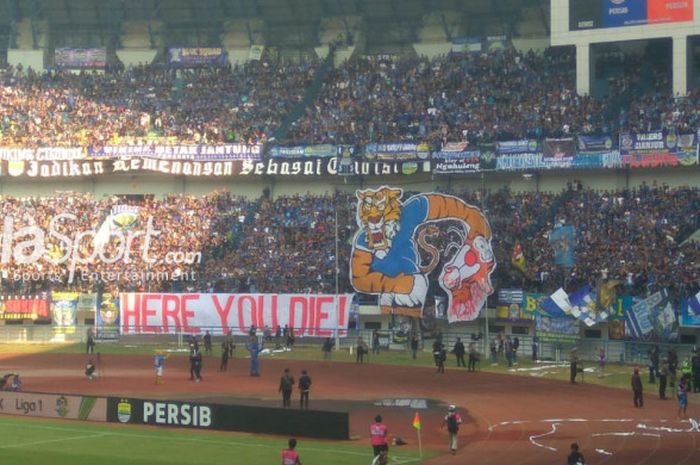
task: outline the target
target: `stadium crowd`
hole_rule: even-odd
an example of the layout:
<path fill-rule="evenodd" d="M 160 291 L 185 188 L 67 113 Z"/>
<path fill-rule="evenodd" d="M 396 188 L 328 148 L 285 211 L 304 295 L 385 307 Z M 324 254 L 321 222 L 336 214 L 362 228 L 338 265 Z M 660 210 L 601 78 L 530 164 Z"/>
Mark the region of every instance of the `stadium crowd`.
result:
<path fill-rule="evenodd" d="M 1 264 L 3 292 L 33 292 L 50 289 L 94 289 L 103 273 L 121 271 L 121 278 L 106 284 L 122 290 L 181 290 L 253 292 L 336 292 L 336 246 L 338 251 L 338 291 L 349 291 L 348 269 L 351 239 L 356 230 L 354 195 L 343 192 L 322 196 L 308 194 L 271 198 L 268 191 L 258 199 L 249 200 L 220 191 L 203 197 L 171 196 L 158 200 L 148 198 L 138 201 L 115 198 L 97 200 L 86 194 L 62 194 L 55 197 L 27 198 L 3 197 L 2 214 L 14 217 L 14 229 L 35 223 L 47 229 L 52 218 L 61 213 L 73 212 L 78 221 L 61 223 L 58 231 L 73 238 L 79 230 L 99 230 L 112 206 L 129 203 L 140 208 L 134 231 L 146 231 L 149 216 L 153 218 L 153 228 L 162 232 L 150 242 L 148 258 L 157 258 L 157 263 L 148 263 L 142 255 L 144 236 L 136 237 L 131 245 L 131 262 L 104 263 L 99 257 L 76 265 L 76 280 L 71 284 L 66 283 L 71 261 L 57 265 L 45 260 L 21 265 L 16 260 Z M 493 277 L 496 286 L 521 286 L 533 291 L 551 292 L 561 286 L 572 289 L 583 284 L 613 279 L 618 280 L 628 294 L 639 295 L 664 287 L 677 297 L 700 290 L 700 244 L 683 241 L 699 227 L 700 189 L 671 189 L 664 186 L 643 186 L 638 189 L 613 192 L 591 191 L 578 185 L 557 193 L 516 193 L 503 189 L 482 196 L 480 192 L 455 193 L 471 204 L 482 205 L 494 231 L 493 247 L 499 264 Z M 573 224 L 577 232 L 576 265 L 568 270 L 556 265 L 547 234 L 558 224 Z M 522 244 L 526 262 L 522 271 L 509 263 L 515 242 Z M 201 252 L 201 258 L 170 263 L 164 258 L 172 251 Z M 47 254 L 63 255 L 66 247 L 58 241 L 46 238 Z M 163 279 L 131 279 L 128 274 L 144 271 L 161 272 Z M 80 243 L 80 257 L 89 257 L 96 246 L 90 237 Z M 17 273 L 34 273 L 44 278 L 48 274 L 47 280 L 12 280 Z M 119 239 L 111 239 L 104 255 L 111 258 L 118 251 Z"/>
<path fill-rule="evenodd" d="M 450 54 L 436 58 L 356 57 L 326 75 L 313 102 L 287 132 L 288 143 L 361 143 L 406 140 L 440 143 L 465 139 L 477 144 L 517 138 L 667 128 L 691 131 L 700 125 L 700 90 L 693 90 L 686 99 L 664 94 L 660 80 L 644 95 L 633 92 L 641 88 L 630 75 L 622 74 L 609 83 L 625 100 L 576 95 L 573 50 L 552 48 L 539 55 L 507 49 L 481 54 Z M 110 143 L 132 144 L 153 136 L 170 143 L 266 142 L 285 116 L 305 97 L 319 68 L 319 62 L 292 64 L 276 60 L 261 60 L 230 68 L 175 70 L 158 67 L 140 67 L 96 73 L 41 72 L 9 67 L 0 71 L 0 147 L 98 146 Z M 76 213 L 77 223 L 59 225 L 62 233 L 99 228 L 112 206 L 127 202 L 139 207 L 139 228 L 153 218 L 154 228 L 165 232 L 161 240 L 150 243 L 152 254 L 163 258 L 169 251 L 202 252 L 197 263 L 149 263 L 137 256 L 129 264 L 92 261 L 76 264 L 75 272 L 146 271 L 167 273 L 171 277 L 195 270 L 198 280 L 153 284 L 159 288 L 210 290 L 327 292 L 348 290 L 348 244 L 355 229 L 353 196 L 343 192 L 323 197 L 305 195 L 248 200 L 222 192 L 203 197 L 171 196 L 161 199 L 96 199 L 86 194 L 65 193 L 43 198 L 3 198 L 0 212 L 15 219 L 14 229 L 36 223 L 46 229 L 57 213 Z M 700 203 L 698 190 L 646 186 L 636 191 L 596 192 L 576 187 L 557 193 L 469 192 L 459 194 L 469 202 L 484 207 L 495 231 L 494 245 L 499 264 L 494 279 L 502 285 L 522 284 L 543 291 L 588 279 L 618 279 L 635 294 L 662 285 L 682 294 L 698 287 L 698 245 L 680 242 L 696 228 Z M 27 264 L 0 263 L 4 291 L 33 292 L 42 287 L 64 287 L 69 266 L 43 260 Z M 563 274 L 555 265 L 547 235 L 555 224 L 575 224 L 578 236 L 577 265 Z M 507 266 L 515 243 L 522 244 L 527 262 L 523 271 Z M 152 283 L 137 280 L 115 281 L 121 289 L 143 289 Z M 48 254 L 58 258 L 66 254 L 66 245 L 47 244 Z M 87 239 L 79 244 L 81 256 L 89 256 L 96 246 Z M 12 280 L 17 273 L 36 273 L 40 280 Z M 78 278 L 71 286 L 93 287 L 96 283 Z M 135 238 L 132 248 L 144 248 L 143 237 Z M 106 255 L 117 251 L 117 244 L 109 242 Z"/>
<path fill-rule="evenodd" d="M 86 73 L 75 74 L 65 71 L 53 71 L 40 74 L 20 67 L 0 70 L 0 147 L 97 147 L 112 143 L 130 143 L 149 136 L 161 137 L 174 143 L 210 143 L 235 142 L 264 143 L 283 118 L 303 96 L 315 73 L 316 63 L 295 64 L 254 61 L 239 67 L 172 71 L 165 69 L 138 67 L 101 74 Z"/>
<path fill-rule="evenodd" d="M 474 144 L 528 137 L 563 136 L 569 134 L 607 134 L 622 130 L 648 130 L 671 127 L 690 132 L 700 123 L 700 90 L 692 91 L 687 98 L 673 98 L 661 81 L 645 93 L 628 74 L 610 78 L 611 97 L 597 98 L 576 95 L 574 52 L 568 48 L 551 48 L 541 53 L 524 53 L 509 49 L 477 54 L 452 53 L 436 58 L 356 57 L 325 75 L 315 100 L 307 106 L 305 114 L 291 124 L 284 143 L 363 143 L 408 140 L 434 143 L 467 140 Z M 110 143 L 135 143 L 149 136 L 160 136 L 172 143 L 266 142 L 293 108 L 304 99 L 320 66 L 318 61 L 293 64 L 277 60 L 262 60 L 230 68 L 170 69 L 160 66 L 109 69 L 104 73 L 53 71 L 38 73 L 18 67 L 0 70 L 0 147 L 77 146 L 99 146 Z"/>
<path fill-rule="evenodd" d="M 450 54 L 431 60 L 426 58 L 396 59 L 389 57 L 361 58 L 350 61 L 332 72 L 317 100 L 307 111 L 305 116 L 290 133 L 290 139 L 311 142 L 361 143 L 406 140 L 430 141 L 434 143 L 467 140 L 474 143 L 530 137 L 555 136 L 571 133 L 604 132 L 609 129 L 605 120 L 605 102 L 588 97 L 578 97 L 575 92 L 574 57 L 567 49 L 549 49 L 545 54 L 525 53 L 507 50 L 484 54 Z"/>

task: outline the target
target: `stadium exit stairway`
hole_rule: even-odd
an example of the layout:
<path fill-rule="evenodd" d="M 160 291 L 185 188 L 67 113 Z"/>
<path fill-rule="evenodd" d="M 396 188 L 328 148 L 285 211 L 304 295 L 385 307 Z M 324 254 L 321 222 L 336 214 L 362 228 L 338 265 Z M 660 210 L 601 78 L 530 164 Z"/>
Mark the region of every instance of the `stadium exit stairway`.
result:
<path fill-rule="evenodd" d="M 305 114 L 307 108 L 316 100 L 330 69 L 334 66 L 335 47 L 331 46 L 327 56 L 319 68 L 313 80 L 306 91 L 303 99 L 285 116 L 280 125 L 272 134 L 276 141 L 281 141 L 286 139 L 289 128 L 299 119 Z"/>

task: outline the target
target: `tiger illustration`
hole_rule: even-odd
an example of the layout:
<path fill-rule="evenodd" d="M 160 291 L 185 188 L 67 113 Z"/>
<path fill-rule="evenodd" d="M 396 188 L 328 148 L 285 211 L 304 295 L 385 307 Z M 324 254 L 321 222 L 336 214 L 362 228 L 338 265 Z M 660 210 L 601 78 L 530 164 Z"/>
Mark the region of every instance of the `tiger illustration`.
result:
<path fill-rule="evenodd" d="M 458 231 L 459 242 L 448 245 L 445 250 L 458 250 L 440 272 L 439 283 L 448 295 L 448 313 L 450 321 L 468 320 L 476 318 L 486 299 L 493 291 L 489 278 L 496 264 L 491 247 L 491 229 L 480 210 L 453 196 L 435 193 L 414 195 L 402 203 L 403 190 L 386 187 L 356 191 L 358 231 L 353 241 L 350 276 L 353 287 L 359 292 L 378 295 L 382 312 L 421 317 L 428 289 L 428 275 L 438 265 L 438 249 L 427 242 L 426 237 L 437 235 L 439 221 L 455 220 L 464 227 Z M 421 266 L 417 242 L 433 257 L 427 266 Z"/>

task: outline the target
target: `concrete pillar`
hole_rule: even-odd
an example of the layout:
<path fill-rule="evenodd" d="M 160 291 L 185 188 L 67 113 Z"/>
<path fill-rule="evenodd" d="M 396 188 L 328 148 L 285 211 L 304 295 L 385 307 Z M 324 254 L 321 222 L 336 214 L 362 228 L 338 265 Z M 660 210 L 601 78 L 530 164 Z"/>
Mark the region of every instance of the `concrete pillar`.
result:
<path fill-rule="evenodd" d="M 590 63 L 591 56 L 589 44 L 582 44 L 580 45 L 576 45 L 576 81 L 577 93 L 580 95 L 588 95 L 590 91 L 591 72 Z"/>
<path fill-rule="evenodd" d="M 672 53 L 673 59 L 672 67 L 673 85 L 673 91 L 674 95 L 679 95 L 683 96 L 687 94 L 688 64 L 687 41 L 687 37 L 683 36 L 679 37 L 673 37 Z"/>

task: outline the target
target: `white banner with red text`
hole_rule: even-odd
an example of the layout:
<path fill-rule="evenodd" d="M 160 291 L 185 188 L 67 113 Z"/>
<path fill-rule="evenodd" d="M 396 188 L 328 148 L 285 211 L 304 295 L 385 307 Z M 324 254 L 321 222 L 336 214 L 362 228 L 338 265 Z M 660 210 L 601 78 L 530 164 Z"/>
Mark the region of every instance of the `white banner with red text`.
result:
<path fill-rule="evenodd" d="M 121 334 L 200 334 L 207 330 L 214 334 L 224 334 L 231 330 L 233 335 L 248 335 L 253 324 L 260 334 L 267 325 L 273 334 L 278 326 L 293 328 L 294 336 L 330 337 L 335 336 L 335 328 L 339 330 L 339 337 L 346 337 L 353 294 L 327 295 L 293 294 L 225 294 L 191 293 L 176 294 L 170 293 L 121 293 L 119 301 Z"/>

